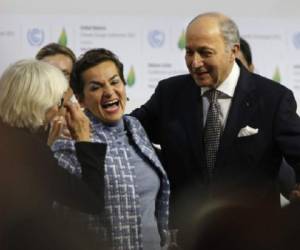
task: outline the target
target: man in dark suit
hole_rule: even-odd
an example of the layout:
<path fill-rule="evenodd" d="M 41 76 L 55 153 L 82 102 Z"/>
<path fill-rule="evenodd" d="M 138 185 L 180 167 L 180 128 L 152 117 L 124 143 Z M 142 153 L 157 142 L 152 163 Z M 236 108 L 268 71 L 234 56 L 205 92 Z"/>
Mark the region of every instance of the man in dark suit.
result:
<path fill-rule="evenodd" d="M 236 58 L 240 47 L 239 40 L 239 32 L 235 23 L 227 17 L 219 13 L 205 13 L 194 18 L 188 25 L 186 33 L 186 53 L 185 58 L 190 74 L 172 77 L 161 81 L 150 99 L 140 108 L 131 113 L 140 120 L 153 143 L 161 144 L 161 157 L 169 177 L 171 185 L 171 227 L 177 227 L 181 222 L 192 216 L 193 209 L 197 199 L 203 202 L 204 197 L 218 195 L 223 198 L 234 197 L 242 198 L 249 206 L 265 203 L 279 205 L 279 195 L 276 185 L 279 168 L 283 155 L 297 173 L 300 169 L 300 119 L 296 113 L 296 104 L 292 91 L 281 85 L 263 77 L 249 72 L 242 65 Z M 217 101 L 218 113 L 218 121 L 221 125 L 221 133 L 213 167 L 208 168 L 208 160 L 207 147 L 211 146 L 206 136 L 208 118 L 210 114 L 210 101 L 207 94 L 210 89 L 216 89 L 218 93 Z"/>
<path fill-rule="evenodd" d="M 299 197 L 299 191 L 297 187 L 296 186 L 295 173 L 292 167 L 283 159 L 283 160 L 281 164 L 278 176 L 279 185 L 281 193 L 288 199 L 292 199 L 291 200 L 300 198 Z M 252 54 L 251 49 L 249 44 L 246 40 L 241 37 L 240 38 L 240 50 L 237 56 L 237 57 L 241 62 L 245 68 L 249 70 L 250 72 L 254 72 L 254 65 L 252 61 Z M 282 203 L 283 205 L 287 202 L 283 197 L 281 197 Z"/>

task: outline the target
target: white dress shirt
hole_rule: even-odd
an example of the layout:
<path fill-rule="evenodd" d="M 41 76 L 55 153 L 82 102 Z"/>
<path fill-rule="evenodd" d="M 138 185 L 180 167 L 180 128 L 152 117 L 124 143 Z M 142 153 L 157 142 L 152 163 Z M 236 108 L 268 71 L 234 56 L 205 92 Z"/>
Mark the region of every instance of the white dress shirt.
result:
<path fill-rule="evenodd" d="M 229 111 L 237 84 L 240 73 L 240 69 L 236 62 L 234 62 L 232 69 L 230 73 L 226 79 L 219 85 L 217 89 L 220 93 L 217 100 L 220 106 L 220 119 L 222 126 L 223 130 L 225 127 Z M 209 90 L 211 88 L 206 87 L 202 87 L 201 89 L 201 93 L 203 105 L 203 126 L 205 126 L 206 122 L 207 113 L 209 108 L 209 102 L 208 98 L 205 94 L 205 92 Z"/>

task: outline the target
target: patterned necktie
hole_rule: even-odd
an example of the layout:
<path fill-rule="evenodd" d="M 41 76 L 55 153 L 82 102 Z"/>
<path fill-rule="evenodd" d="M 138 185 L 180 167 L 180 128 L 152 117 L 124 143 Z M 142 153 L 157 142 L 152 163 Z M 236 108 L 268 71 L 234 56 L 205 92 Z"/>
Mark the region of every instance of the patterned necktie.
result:
<path fill-rule="evenodd" d="M 216 155 L 218 150 L 221 132 L 222 131 L 222 127 L 221 122 L 219 116 L 220 111 L 220 107 L 217 101 L 217 98 L 219 93 L 216 89 L 212 89 L 207 92 L 207 94 L 210 104 L 207 115 L 205 130 L 204 135 L 204 140 L 206 156 L 206 161 L 209 175 L 211 178 L 213 174 L 213 170 L 215 166 L 216 159 Z"/>

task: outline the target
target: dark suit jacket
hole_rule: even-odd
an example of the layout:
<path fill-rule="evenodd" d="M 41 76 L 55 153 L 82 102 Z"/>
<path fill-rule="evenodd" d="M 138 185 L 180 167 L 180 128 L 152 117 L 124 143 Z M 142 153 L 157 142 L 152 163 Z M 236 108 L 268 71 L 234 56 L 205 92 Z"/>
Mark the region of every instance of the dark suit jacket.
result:
<path fill-rule="evenodd" d="M 78 225 L 68 226 L 63 223 L 63 217 L 53 214 L 52 205 L 54 200 L 78 210 L 95 214 L 101 213 L 104 205 L 103 196 L 104 183 L 103 170 L 106 146 L 102 144 L 82 142 L 76 144 L 77 153 L 83 168 L 82 177 L 83 181 L 59 167 L 46 143 L 46 133 L 37 133 L 33 134 L 24 129 L 12 128 L 0 122 L 0 136 L 1 140 L 0 147 L 1 172 L 0 177 L 0 231 L 1 235 L 0 244 L 0 249 L 82 249 L 82 242 L 87 243 L 85 239 L 86 233 L 79 232 Z M 91 242 L 90 235 L 88 241 Z"/>
<path fill-rule="evenodd" d="M 203 142 L 203 111 L 200 90 L 190 75 L 182 75 L 169 78 L 161 81 L 149 101 L 140 108 L 131 113 L 139 119 L 153 142 L 161 145 L 162 161 L 169 177 L 171 186 L 171 215 L 176 212 L 174 208 L 184 205 L 191 208 L 191 201 L 209 194 L 215 193 L 232 195 L 237 194 L 244 196 L 249 204 L 253 202 L 241 190 L 254 191 L 254 200 L 267 201 L 271 200 L 279 205 L 279 195 L 275 194 L 277 178 L 280 165 L 283 155 L 289 163 L 298 173 L 300 169 L 300 120 L 296 113 L 296 103 L 292 92 L 284 86 L 258 75 L 250 73 L 241 66 L 241 71 L 230 109 L 225 129 L 222 135 L 216 162 L 214 178 L 209 183 L 205 164 L 205 156 Z M 246 137 L 238 138 L 239 130 L 246 126 L 259 129 L 258 134 Z"/>

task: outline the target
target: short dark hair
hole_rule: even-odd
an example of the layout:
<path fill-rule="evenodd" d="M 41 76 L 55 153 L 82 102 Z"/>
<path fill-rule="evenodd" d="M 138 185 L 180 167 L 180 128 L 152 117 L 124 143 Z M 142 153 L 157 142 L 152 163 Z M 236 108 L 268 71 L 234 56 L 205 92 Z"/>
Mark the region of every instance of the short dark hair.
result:
<path fill-rule="evenodd" d="M 240 50 L 244 57 L 249 67 L 252 63 L 252 55 L 250 46 L 246 40 L 241 37 L 240 38 Z"/>
<path fill-rule="evenodd" d="M 83 72 L 103 62 L 108 61 L 112 61 L 116 66 L 121 79 L 125 85 L 126 83 L 124 76 L 123 69 L 123 65 L 115 54 L 109 50 L 102 48 L 96 48 L 98 49 L 93 49 L 89 50 L 82 55 L 81 55 L 79 59 L 74 65 L 71 77 L 71 86 L 73 90 L 73 91 L 79 98 L 83 98 L 83 94 L 84 84 L 82 77 Z"/>
<path fill-rule="evenodd" d="M 67 56 L 72 60 L 73 64 L 76 62 L 76 57 L 73 51 L 69 48 L 65 46 L 61 45 L 57 43 L 49 43 L 40 49 L 36 55 L 36 59 L 39 60 L 41 60 L 48 56 L 54 56 L 52 55 L 62 54 Z"/>

